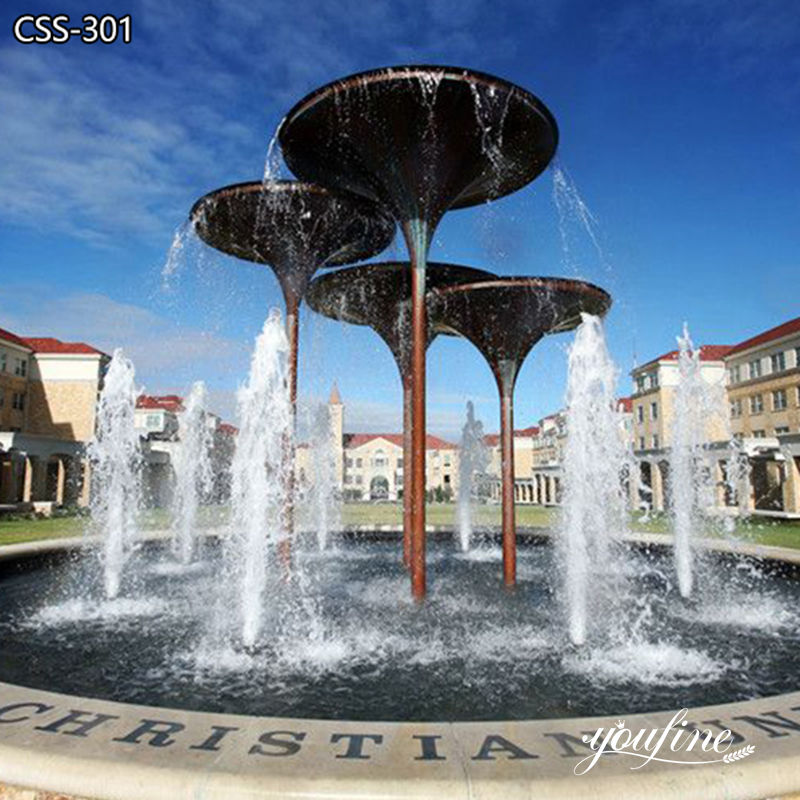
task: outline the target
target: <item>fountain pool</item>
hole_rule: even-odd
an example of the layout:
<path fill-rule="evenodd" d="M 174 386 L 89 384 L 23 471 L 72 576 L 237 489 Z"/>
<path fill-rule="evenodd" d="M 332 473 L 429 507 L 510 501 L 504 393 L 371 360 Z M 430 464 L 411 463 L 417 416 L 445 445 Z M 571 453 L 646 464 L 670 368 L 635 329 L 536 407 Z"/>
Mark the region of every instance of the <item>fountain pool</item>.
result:
<path fill-rule="evenodd" d="M 235 598 L 217 588 L 222 559 L 219 543 L 209 539 L 192 571 L 165 574 L 157 568 L 165 559 L 164 547 L 153 543 L 137 552 L 122 599 L 106 600 L 90 559 L 76 566 L 69 560 L 2 578 L 4 603 L 0 617 L 0 681 L 107 700 L 224 713 L 340 720 L 512 720 L 635 713 L 712 702 L 730 702 L 792 690 L 800 664 L 800 583 L 753 561 L 717 555 L 701 591 L 689 600 L 681 598 L 668 552 L 625 548 L 609 581 L 619 581 L 616 615 L 606 614 L 582 648 L 569 641 L 551 546 L 534 544 L 520 548 L 516 592 L 498 591 L 499 552 L 495 542 L 486 541 L 463 555 L 455 538 L 436 542 L 430 549 L 430 599 L 420 610 L 402 590 L 405 572 L 397 557 L 398 541 L 342 539 L 336 548 L 320 554 L 310 536 L 307 548 L 296 551 L 296 566 L 304 572 L 305 606 L 297 602 L 296 587 L 273 575 L 260 638 L 245 648 L 228 624 Z"/>

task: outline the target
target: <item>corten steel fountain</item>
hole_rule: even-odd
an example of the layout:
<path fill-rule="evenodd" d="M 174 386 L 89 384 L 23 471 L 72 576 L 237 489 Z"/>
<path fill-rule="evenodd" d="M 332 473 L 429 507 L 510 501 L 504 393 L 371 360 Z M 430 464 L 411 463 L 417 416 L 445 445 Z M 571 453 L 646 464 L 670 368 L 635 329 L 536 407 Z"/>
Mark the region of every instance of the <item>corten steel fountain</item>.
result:
<path fill-rule="evenodd" d="M 430 243 L 438 222 L 449 209 L 468 207 L 509 194 L 535 179 L 548 165 L 555 153 L 558 135 L 554 118 L 541 101 L 520 87 L 495 77 L 459 68 L 435 66 L 406 66 L 369 71 L 338 80 L 311 93 L 290 110 L 277 132 L 284 157 L 291 170 L 302 179 L 354 192 L 385 205 L 402 227 L 410 258 L 412 319 L 411 326 L 411 418 L 413 531 L 412 592 L 421 599 L 426 591 L 425 537 L 425 453 L 426 263 Z"/>
<path fill-rule="evenodd" d="M 611 305 L 611 298 L 605 291 L 589 283 L 567 279 L 528 277 L 503 277 L 498 279 L 436 288 L 431 293 L 431 312 L 437 330 L 455 333 L 469 339 L 485 358 L 496 380 L 500 399 L 503 577 L 507 587 L 516 583 L 516 543 L 514 490 L 513 397 L 516 380 L 525 359 L 534 345 L 546 334 L 571 330 L 581 323 L 581 313 L 603 316 Z"/>
<path fill-rule="evenodd" d="M 241 412 L 233 476 L 253 491 L 232 493 L 230 535 L 204 537 L 199 563 L 176 566 L 161 537 L 138 534 L 133 506 L 140 478 L 133 366 L 119 350 L 112 360 L 100 403 L 93 478 L 104 544 L 133 543 L 110 592 L 90 537 L 11 545 L 0 552 L 0 795 L 113 798 L 196 797 L 255 800 L 301 794 L 308 798 L 365 796 L 611 798 L 627 796 L 728 798 L 795 797 L 800 787 L 800 672 L 797 553 L 781 548 L 709 539 L 695 596 L 687 602 L 666 576 L 671 565 L 651 536 L 631 542 L 620 480 L 631 463 L 620 438 L 613 365 L 597 317 L 585 319 L 570 354 L 564 515 L 576 530 L 558 532 L 559 549 L 540 545 L 520 550 L 520 573 L 532 576 L 514 592 L 498 592 L 486 573 L 496 565 L 440 546 L 431 563 L 438 597 L 426 608 L 393 597 L 406 580 L 392 544 L 368 537 L 298 559 L 297 579 L 288 585 L 269 547 L 280 544 L 272 523 L 281 510 L 289 410 L 282 321 L 271 312 L 256 342 Z M 607 293 L 587 283 L 549 278 L 495 278 L 447 265 L 425 267 L 431 233 L 444 211 L 512 191 L 539 174 L 555 150 L 555 123 L 535 97 L 488 76 L 445 68 L 400 68 L 348 78 L 315 93 L 292 112 L 281 130 L 285 153 L 298 174 L 368 195 L 361 201 L 305 184 L 261 183 L 223 189 L 197 203 L 192 218 L 200 236 L 219 250 L 272 267 L 285 291 L 291 339 L 304 293 L 321 313 L 374 327 L 390 347 L 414 394 L 414 465 L 424 467 L 424 373 L 426 345 L 438 333 L 461 333 L 479 348 L 495 373 L 502 405 L 504 570 L 508 583 L 514 579 L 513 480 L 513 387 L 520 365 L 538 338 L 574 327 L 583 311 L 602 316 L 611 304 Z M 372 255 L 390 241 L 392 224 L 373 204 L 377 199 L 403 224 L 412 262 L 345 269 L 308 284 L 315 269 Z M 424 471 L 413 471 L 413 588 L 418 598 L 425 592 Z M 580 640 L 565 637 L 564 618 L 573 612 L 571 580 L 591 599 L 593 623 Z M 231 577 L 240 582 L 240 604 L 256 602 L 259 625 L 250 638 L 244 614 L 231 614 Z M 630 759 L 604 757 L 620 746 L 631 757 L 642 739 L 648 768 L 632 773 Z M 238 567 L 260 564 L 271 585 L 241 580 Z"/>
<path fill-rule="evenodd" d="M 404 471 L 403 514 L 403 562 L 408 567 L 411 562 L 412 505 L 410 492 L 406 490 L 412 470 L 410 422 L 412 382 L 411 377 L 411 274 L 408 262 L 382 262 L 342 269 L 318 277 L 310 283 L 307 294 L 307 302 L 313 310 L 328 317 L 350 323 L 369 326 L 382 338 L 392 353 L 399 371 L 403 390 L 403 449 Z M 429 289 L 492 278 L 492 274 L 483 270 L 459 265 L 431 263 L 427 281 Z M 438 333 L 429 323 L 427 330 L 427 348 Z"/>
<path fill-rule="evenodd" d="M 299 309 L 312 276 L 320 267 L 345 265 L 377 255 L 391 243 L 394 235 L 394 221 L 379 207 L 368 199 L 347 193 L 329 190 L 311 183 L 283 180 L 234 184 L 214 191 L 199 199 L 192 208 L 190 217 L 200 238 L 216 249 L 241 259 L 269 266 L 277 277 L 285 300 L 287 337 L 289 342 L 289 392 L 293 413 L 296 405 Z M 290 446 L 287 452 L 288 503 L 286 525 L 287 533 L 291 533 L 293 526 L 293 453 Z"/>

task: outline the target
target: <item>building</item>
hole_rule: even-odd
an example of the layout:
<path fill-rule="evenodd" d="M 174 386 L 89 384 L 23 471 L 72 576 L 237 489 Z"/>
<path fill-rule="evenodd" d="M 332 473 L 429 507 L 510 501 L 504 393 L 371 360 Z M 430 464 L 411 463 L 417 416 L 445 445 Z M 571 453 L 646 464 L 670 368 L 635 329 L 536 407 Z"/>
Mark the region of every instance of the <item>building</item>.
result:
<path fill-rule="evenodd" d="M 701 376 L 711 387 L 720 390 L 709 395 L 717 398 L 706 418 L 704 447 L 708 470 L 715 489 L 715 508 L 720 511 L 732 508 L 745 513 L 800 518 L 800 318 L 796 318 L 730 346 L 712 345 L 700 348 Z M 669 504 L 669 456 L 673 423 L 674 394 L 678 381 L 677 351 L 673 351 L 633 370 L 633 449 L 641 469 L 641 482 L 645 489 L 647 504 L 655 510 L 665 510 Z M 744 465 L 741 486 L 734 488 L 731 465 L 743 461 Z"/>
<path fill-rule="evenodd" d="M 752 511 L 800 517 L 800 316 L 754 336 L 732 347 L 725 357 L 731 432 L 739 440 L 750 461 L 750 495 L 748 505 Z"/>
<path fill-rule="evenodd" d="M 143 485 L 144 503 L 149 506 L 162 507 L 170 504 L 173 492 L 175 455 L 180 441 L 180 416 L 185 410 L 183 398 L 177 395 L 150 395 L 144 394 L 137 397 L 133 423 L 141 439 L 144 464 Z M 205 412 L 205 419 L 211 434 L 212 447 L 210 455 L 215 483 L 210 498 L 214 502 L 223 502 L 229 495 L 229 472 L 237 431 L 234 426 L 222 422 L 219 416 L 210 412 Z"/>
<path fill-rule="evenodd" d="M 358 433 L 345 435 L 343 450 L 344 457 L 343 496 L 351 500 L 384 500 L 395 501 L 403 497 L 404 482 L 403 435 L 398 433 Z M 429 433 L 426 438 L 426 490 L 440 500 L 451 500 L 457 487 L 458 451 L 457 446 Z"/>
<path fill-rule="evenodd" d="M 663 512 L 669 504 L 669 455 L 674 417 L 675 391 L 680 381 L 678 350 L 672 350 L 632 370 L 633 394 L 630 399 L 632 418 L 631 430 L 633 451 L 640 468 L 640 485 L 644 491 L 640 501 L 654 510 Z M 709 385 L 709 393 L 718 388 L 719 406 L 716 413 L 709 414 L 706 420 L 705 438 L 709 442 L 728 442 L 730 437 L 724 407 L 725 357 L 732 347 L 725 345 L 703 345 L 699 348 L 700 376 Z M 721 452 L 718 460 L 725 461 L 728 457 L 726 452 Z"/>
<path fill-rule="evenodd" d="M 332 456 L 338 492 L 347 501 L 397 501 L 403 497 L 405 469 L 403 450 L 403 434 L 399 432 L 379 433 L 344 433 L 344 407 L 338 388 L 334 384 L 328 403 Z M 432 499 L 451 500 L 458 488 L 458 446 L 430 434 L 426 437 L 426 489 Z M 313 483 L 314 469 L 313 460 L 324 456 L 324 448 L 301 443 L 297 448 L 295 462 L 296 473 L 300 487 Z"/>
<path fill-rule="evenodd" d="M 94 434 L 97 401 L 109 359 L 106 354 L 83 342 L 65 342 L 49 337 L 21 337 L 0 328 L 0 507 L 10 510 L 31 510 L 48 513 L 53 506 L 84 504 L 88 501 L 88 475 L 85 459 L 85 445 Z"/>

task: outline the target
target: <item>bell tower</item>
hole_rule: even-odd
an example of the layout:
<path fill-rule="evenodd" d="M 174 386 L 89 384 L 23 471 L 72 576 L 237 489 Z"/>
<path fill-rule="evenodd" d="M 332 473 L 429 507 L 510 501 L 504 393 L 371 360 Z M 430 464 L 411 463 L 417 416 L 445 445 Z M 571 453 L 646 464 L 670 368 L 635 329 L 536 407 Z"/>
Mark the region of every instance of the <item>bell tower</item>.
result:
<path fill-rule="evenodd" d="M 343 449 L 344 443 L 343 432 L 344 407 L 335 381 L 332 386 L 328 403 L 330 419 L 330 429 L 336 461 L 336 473 L 339 491 L 343 490 L 344 473 L 343 475 L 344 458 Z"/>

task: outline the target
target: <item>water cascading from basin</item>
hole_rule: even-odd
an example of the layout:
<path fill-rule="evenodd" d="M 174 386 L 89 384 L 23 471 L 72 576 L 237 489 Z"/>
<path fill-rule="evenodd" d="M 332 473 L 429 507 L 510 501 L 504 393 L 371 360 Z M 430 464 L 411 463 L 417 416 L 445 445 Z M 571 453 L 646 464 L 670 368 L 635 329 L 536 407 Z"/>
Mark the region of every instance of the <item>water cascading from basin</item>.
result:
<path fill-rule="evenodd" d="M 678 382 L 674 394 L 674 406 L 671 429 L 668 494 L 674 540 L 674 561 L 680 595 L 687 598 L 692 594 L 694 579 L 694 565 L 693 540 L 697 532 L 701 534 L 707 522 L 706 512 L 714 507 L 715 479 L 707 459 L 705 443 L 717 437 L 711 435 L 715 426 L 727 427 L 720 410 L 727 407 L 722 380 L 716 384 L 705 378 L 702 369 L 702 348 L 695 348 L 689 333 L 688 326 L 684 324 L 683 333 L 678 339 Z"/>
<path fill-rule="evenodd" d="M 558 532 L 558 542 L 570 639 L 577 644 L 585 643 L 593 610 L 612 600 L 617 577 L 614 542 L 628 531 L 626 478 L 630 473 L 631 455 L 617 404 L 616 385 L 618 372 L 609 354 L 601 319 L 584 313 L 569 353 L 566 402 L 568 431 L 563 459 L 563 500 Z"/>
<path fill-rule="evenodd" d="M 238 586 L 242 643 L 249 648 L 255 645 L 263 628 L 269 569 L 278 557 L 277 549 L 286 536 L 285 510 L 287 483 L 284 473 L 286 447 L 291 447 L 292 417 L 287 374 L 288 341 L 280 312 L 273 308 L 256 340 L 247 381 L 237 392 L 237 404 L 239 429 L 231 470 L 231 518 L 229 535 L 226 541 L 229 567 Z"/>
<path fill-rule="evenodd" d="M 174 454 L 173 466 L 175 474 L 175 485 L 172 506 L 173 553 L 180 563 L 186 565 L 190 563 L 194 554 L 198 520 L 197 516 L 200 503 L 208 498 L 213 484 L 213 474 L 211 460 L 211 449 L 213 445 L 213 432 L 208 423 L 207 408 L 207 391 L 203 381 L 198 381 L 193 384 L 178 422 L 178 445 Z"/>
<path fill-rule="evenodd" d="M 462 552 L 469 552 L 473 529 L 472 510 L 471 506 L 475 477 L 484 472 L 489 463 L 489 454 L 484 440 L 483 423 L 475 419 L 473 402 L 467 401 L 467 418 L 462 430 L 462 434 L 459 446 L 459 483 L 457 501 L 457 515 L 459 539 Z"/>
<path fill-rule="evenodd" d="M 120 591 L 123 571 L 132 547 L 138 536 L 137 520 L 140 504 L 140 469 L 141 457 L 139 436 L 135 428 L 135 408 L 137 395 L 134 366 L 120 348 L 114 352 L 105 376 L 98 404 L 95 435 L 88 446 L 88 455 L 92 470 L 91 531 L 101 537 L 102 543 L 101 555 L 105 596 L 108 600 L 116 598 Z"/>

